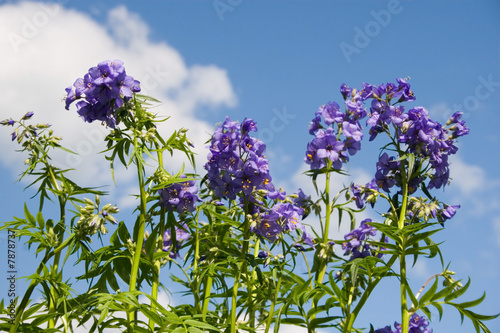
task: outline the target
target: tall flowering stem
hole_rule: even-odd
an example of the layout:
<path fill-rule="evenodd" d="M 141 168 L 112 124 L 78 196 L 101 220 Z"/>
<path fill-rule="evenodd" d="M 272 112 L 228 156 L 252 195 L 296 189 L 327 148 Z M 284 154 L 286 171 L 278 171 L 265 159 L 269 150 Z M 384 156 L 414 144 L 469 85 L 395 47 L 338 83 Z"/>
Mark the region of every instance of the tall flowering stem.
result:
<path fill-rule="evenodd" d="M 402 241 L 401 248 L 401 252 L 399 257 L 400 265 L 400 278 L 401 284 L 400 288 L 401 294 L 401 306 L 402 328 L 402 332 L 407 333 L 409 328 L 409 311 L 407 305 L 407 288 L 408 288 L 406 276 L 406 236 Z M 408 177 L 404 176 L 405 172 L 402 172 L 403 176 L 402 193 L 403 200 L 401 206 L 401 210 L 398 222 L 398 228 L 402 230 L 405 226 L 405 222 L 408 200 Z M 402 167 L 403 171 L 405 163 L 401 163 Z M 412 170 L 408 170 L 408 174 L 410 174 Z"/>
<path fill-rule="evenodd" d="M 331 213 L 332 206 L 330 202 L 330 173 L 328 170 L 325 174 L 326 183 L 325 186 L 325 191 L 324 193 L 325 197 L 326 211 L 325 222 L 323 230 L 322 248 L 323 250 L 327 248 L 329 243 L 329 232 L 330 220 L 332 212 Z M 320 265 L 317 276 L 316 281 L 321 284 L 323 280 L 326 273 L 328 261 L 320 257 Z M 332 164 L 328 161 L 327 167 Z"/>
<path fill-rule="evenodd" d="M 144 179 L 144 168 L 142 164 L 142 155 L 139 159 L 136 155 L 135 161 L 137 169 L 138 182 L 140 193 L 140 213 L 138 221 L 138 229 L 135 250 L 133 258 L 131 272 L 129 288 L 129 292 L 136 291 L 137 277 L 139 269 L 139 264 L 144 242 L 145 226 L 146 222 L 147 206 L 146 208 L 147 200 Z M 135 311 L 129 311 L 127 315 L 130 325 L 129 332 L 134 332 L 134 325 Z M 138 151 L 137 138 L 133 144 Z"/>

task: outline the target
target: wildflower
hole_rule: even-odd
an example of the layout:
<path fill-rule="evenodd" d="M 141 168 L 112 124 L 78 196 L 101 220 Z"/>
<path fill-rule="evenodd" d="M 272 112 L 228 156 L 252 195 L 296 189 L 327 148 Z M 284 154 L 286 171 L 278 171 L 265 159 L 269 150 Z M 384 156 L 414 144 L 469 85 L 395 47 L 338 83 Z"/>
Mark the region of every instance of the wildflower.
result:
<path fill-rule="evenodd" d="M 426 318 L 415 313 L 411 317 L 409 321 L 409 326 L 408 333 L 431 333 L 434 331 L 428 327 L 429 323 Z M 395 322 L 394 325 L 395 330 L 391 330 L 391 327 L 389 326 L 373 331 L 373 333 L 401 333 L 401 324 Z"/>
<path fill-rule="evenodd" d="M 216 197 L 232 200 L 236 199 L 236 196 L 242 192 L 248 197 L 256 190 L 264 190 L 276 193 L 269 171 L 268 161 L 264 155 L 266 147 L 261 141 L 250 136 L 249 132 L 258 130 L 256 122 L 246 117 L 241 124 L 232 121 L 227 116 L 225 122 L 214 131 L 209 149 L 208 161 L 204 166 L 207 171 L 208 186 L 214 193 Z"/>
<path fill-rule="evenodd" d="M 27 112 L 23 117 L 22 120 L 30 119 L 34 114 L 34 112 L 32 111 Z"/>
<path fill-rule="evenodd" d="M 77 111 L 84 121 L 90 123 L 96 120 L 106 122 L 107 125 L 114 128 L 116 124 L 116 116 L 115 111 L 127 101 L 131 99 L 134 93 L 140 91 L 140 83 L 132 77 L 127 75 L 123 66 L 123 62 L 119 60 L 101 62 L 95 67 L 90 68 L 88 72 L 83 78 L 78 78 L 74 83 L 72 87 L 65 88 L 67 95 L 65 101 L 67 111 L 70 105 L 77 100 L 81 99 L 84 94 L 84 100 L 80 100 L 77 104 Z"/>
<path fill-rule="evenodd" d="M 190 238 L 187 226 L 184 222 L 180 227 L 175 226 L 175 243 L 176 245 L 174 250 L 172 247 L 174 241 L 172 238 L 172 233 L 171 229 L 165 230 L 163 237 L 163 246 L 162 250 L 165 252 L 170 252 L 169 256 L 173 259 L 175 258 L 179 258 L 178 249 L 181 247 L 182 243 Z"/>
<path fill-rule="evenodd" d="M 191 212 L 196 209 L 196 202 L 201 201 L 196 194 L 198 190 L 196 186 L 194 181 L 184 181 L 182 182 L 176 183 L 169 185 L 164 188 L 159 190 L 158 192 L 160 196 L 160 205 L 166 207 L 170 211 L 176 210 L 179 213 L 183 213 L 187 211 Z M 184 174 L 181 178 L 187 178 Z"/>
<path fill-rule="evenodd" d="M 358 258 L 364 258 L 369 256 L 373 256 L 375 253 L 374 249 L 371 248 L 370 244 L 366 242 L 369 236 L 376 236 L 376 229 L 372 226 L 366 224 L 367 222 L 371 222 L 371 219 L 366 219 L 361 222 L 359 227 L 353 230 L 344 236 L 345 241 L 342 245 L 342 249 L 345 250 L 344 255 L 351 255 L 351 260 Z M 381 257 L 380 253 L 378 256 Z"/>

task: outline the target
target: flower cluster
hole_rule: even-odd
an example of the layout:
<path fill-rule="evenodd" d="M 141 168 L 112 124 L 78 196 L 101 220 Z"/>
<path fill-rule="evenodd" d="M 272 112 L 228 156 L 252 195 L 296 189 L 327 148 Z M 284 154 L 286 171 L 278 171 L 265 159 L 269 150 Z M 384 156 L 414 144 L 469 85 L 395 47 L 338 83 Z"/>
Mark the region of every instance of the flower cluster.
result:
<path fill-rule="evenodd" d="M 342 168 L 342 163 L 349 160 L 348 154 L 352 156 L 361 149 L 361 141 L 363 137 L 362 128 L 358 121 L 366 116 L 359 93 L 356 93 L 352 100 L 346 101 L 346 112 L 340 112 L 340 106 L 334 101 L 320 107 L 316 113 L 309 128 L 309 133 L 315 137 L 307 146 L 305 162 L 310 165 L 310 169 L 320 169 L 331 163 L 332 167 L 338 170 Z M 345 138 L 343 141 L 339 139 L 339 134 L 343 134 Z M 341 89 L 344 93 L 347 88 L 344 84 Z"/>
<path fill-rule="evenodd" d="M 158 190 L 158 193 L 160 196 L 159 204 L 167 208 L 171 212 L 175 210 L 178 213 L 191 212 L 196 209 L 196 202 L 200 201 L 197 195 L 198 189 L 194 181 L 185 181 L 169 185 L 162 189 Z M 186 178 L 186 176 L 182 174 L 181 178 Z"/>
<path fill-rule="evenodd" d="M 207 171 L 208 185 L 209 187 L 217 197 L 232 200 L 236 199 L 236 196 L 242 192 L 248 197 L 256 190 L 265 190 L 271 192 L 275 191 L 269 171 L 268 161 L 264 155 L 266 147 L 261 141 L 248 135 L 252 131 L 257 132 L 256 123 L 251 119 L 245 118 L 241 124 L 231 121 L 227 116 L 225 122 L 214 132 L 209 149 L 208 161 L 204 166 Z"/>
<path fill-rule="evenodd" d="M 428 160 L 433 173 L 429 175 L 430 179 L 428 189 L 440 188 L 446 185 L 449 179 L 449 169 L 448 156 L 458 152 L 453 140 L 469 133 L 469 130 L 461 119 L 462 112 L 457 112 L 452 115 L 445 126 L 431 119 L 426 109 L 422 107 L 415 107 L 405 112 L 405 107 L 401 105 L 391 105 L 391 99 L 397 102 L 393 104 L 416 100 L 409 85 L 404 79 L 397 79 L 398 85 L 391 83 L 384 84 L 377 87 L 369 84 L 363 84 L 362 96 L 364 100 L 371 99 L 370 115 L 366 125 L 370 127 L 370 142 L 380 133 L 389 131 L 389 124 L 393 124 L 396 130 L 395 137 L 399 143 L 405 145 L 408 151 L 422 160 Z M 399 164 L 394 161 L 395 157 L 381 156 L 379 163 L 384 164 L 380 169 L 377 165 L 376 183 L 388 193 L 389 188 L 398 183 Z M 410 193 L 416 190 L 419 184 L 425 178 L 413 178 L 409 185 Z M 389 164 L 390 160 L 394 163 Z"/>
<path fill-rule="evenodd" d="M 434 331 L 428 327 L 429 323 L 426 317 L 420 316 L 415 313 L 411 317 L 409 323 L 409 328 L 408 333 L 431 333 Z M 395 322 L 394 324 L 395 330 L 392 330 L 390 326 L 387 326 L 383 328 L 373 331 L 373 333 L 401 333 L 401 324 Z"/>
<path fill-rule="evenodd" d="M 163 246 L 162 250 L 165 252 L 170 252 L 169 256 L 173 259 L 180 257 L 177 250 L 181 247 L 182 243 L 190 238 L 189 230 L 186 224 L 182 223 L 179 227 L 175 227 L 175 250 L 173 247 L 174 241 L 172 237 L 172 233 L 171 229 L 165 230 L 163 237 Z"/>
<path fill-rule="evenodd" d="M 269 241 L 274 242 L 279 234 L 283 232 L 293 231 L 299 228 L 302 232 L 302 237 L 301 241 L 314 248 L 314 244 L 311 236 L 306 232 L 306 228 L 300 221 L 304 211 L 302 208 L 292 203 L 287 202 L 285 203 L 276 203 L 271 209 L 259 214 L 258 222 L 254 223 L 252 230 L 255 233 L 264 237 Z"/>
<path fill-rule="evenodd" d="M 351 109 L 361 110 L 363 102 L 371 100 L 368 118 L 365 124 L 369 127 L 370 141 L 374 140 L 379 133 L 387 133 L 392 139 L 394 147 L 400 153 L 412 153 L 415 157 L 414 170 L 418 170 L 407 182 L 409 195 L 413 193 L 422 186 L 424 181 L 429 180 L 425 185 L 427 189 L 442 188 L 449 182 L 449 156 L 457 152 L 456 139 L 469 133 L 469 129 L 461 119 L 463 112 L 455 112 L 444 126 L 430 118 L 427 110 L 422 107 L 414 107 L 406 112 L 404 106 L 398 103 L 414 101 L 415 97 L 405 79 L 397 79 L 397 83 L 389 83 L 376 86 L 363 83 L 363 89 L 359 92 L 344 85 L 341 88 L 341 92 Z M 394 186 L 401 188 L 406 170 L 402 170 L 402 160 L 397 156 L 390 156 L 385 152 L 380 155 L 377 163 L 375 177 L 364 186 L 352 184 L 351 191 L 355 202 L 358 208 L 363 208 L 365 203 L 369 202 L 373 205 L 380 190 L 389 193 Z M 438 220 L 443 221 L 453 216 L 455 207 L 447 206 L 441 210 L 437 216 Z M 394 131 L 389 130 L 392 124 Z M 356 113 L 362 115 L 362 110 Z"/>
<path fill-rule="evenodd" d="M 70 104 L 84 96 L 84 100 L 81 100 L 76 103 L 78 113 L 84 121 L 90 123 L 96 120 L 104 122 L 113 129 L 116 125 L 116 116 L 115 111 L 127 101 L 131 99 L 134 93 L 140 91 L 140 83 L 132 77 L 127 75 L 122 61 L 118 60 L 113 61 L 104 61 L 100 63 L 95 67 L 90 68 L 88 72 L 83 78 L 79 78 L 74 82 L 73 87 L 66 88 L 67 95 L 66 100 L 66 109 L 69 110 Z"/>
<path fill-rule="evenodd" d="M 376 250 L 367 242 L 369 236 L 376 236 L 376 228 L 365 223 L 372 222 L 371 219 L 366 219 L 361 222 L 359 227 L 353 230 L 344 236 L 345 241 L 342 245 L 342 249 L 345 250 L 344 255 L 351 255 L 350 260 L 353 260 L 357 258 L 364 258 L 370 256 L 376 256 L 379 258 L 383 257 L 381 253 L 376 254 Z"/>

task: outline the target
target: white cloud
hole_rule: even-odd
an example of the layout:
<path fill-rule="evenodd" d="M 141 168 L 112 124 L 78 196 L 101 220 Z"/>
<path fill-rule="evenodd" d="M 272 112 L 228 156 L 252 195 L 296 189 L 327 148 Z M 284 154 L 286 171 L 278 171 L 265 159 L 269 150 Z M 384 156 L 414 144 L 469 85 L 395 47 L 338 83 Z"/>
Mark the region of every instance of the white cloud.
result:
<path fill-rule="evenodd" d="M 432 105 L 428 110 L 432 118 L 433 119 L 439 122 L 444 123 L 448 120 L 451 115 L 458 110 L 454 110 L 446 103 L 443 102 Z"/>
<path fill-rule="evenodd" d="M 206 156 L 204 144 L 214 126 L 196 118 L 196 109 L 200 107 L 216 108 L 220 106 L 231 107 L 237 105 L 237 99 L 226 71 L 214 65 L 187 65 L 179 52 L 164 42 L 153 42 L 148 39 L 149 27 L 137 14 L 129 12 L 124 5 L 111 9 L 106 22 L 98 22 L 84 13 L 68 9 L 56 4 L 45 4 L 33 2 L 0 5 L 0 36 L 6 36 L 0 40 L 2 59 L 0 66 L 0 88 L 3 92 L 0 118 L 19 118 L 30 109 L 35 112 L 34 121 L 52 123 L 55 133 L 63 137 L 62 144 L 81 155 L 73 156 L 63 153 L 54 153 L 53 162 L 63 167 L 75 168 L 80 171 L 71 176 L 87 186 L 106 184 L 112 185 L 108 163 L 97 153 L 104 149 L 103 140 L 108 130 L 99 123 L 87 124 L 78 117 L 74 105 L 69 111 L 65 111 L 62 99 L 65 94 L 64 89 L 73 84 L 76 78 L 83 77 L 87 70 L 101 61 L 119 59 L 124 62 L 128 74 L 141 81 L 143 92 L 161 100 L 162 104 L 152 110 L 162 117 L 170 116 L 169 120 L 158 127 L 158 131 L 167 139 L 175 128 L 184 127 L 189 129 L 188 136 L 195 144 L 198 166 L 202 165 Z M 14 171 L 22 170 L 23 158 L 14 152 L 18 147 L 4 138 L 10 133 L 2 131 L 4 139 L 0 140 L 0 147 L 4 153 L 0 157 L 0 162 Z M 177 158 L 166 158 L 166 169 L 174 172 L 188 160 Z M 119 179 L 128 181 L 135 177 L 116 174 Z M 136 175 L 132 169 L 127 173 Z"/>
<path fill-rule="evenodd" d="M 452 185 L 459 190 L 462 195 L 473 195 L 479 191 L 483 190 L 487 185 L 486 178 L 486 174 L 484 170 L 479 165 L 468 164 L 458 157 L 455 156 L 450 159 L 450 175 L 452 179 Z"/>

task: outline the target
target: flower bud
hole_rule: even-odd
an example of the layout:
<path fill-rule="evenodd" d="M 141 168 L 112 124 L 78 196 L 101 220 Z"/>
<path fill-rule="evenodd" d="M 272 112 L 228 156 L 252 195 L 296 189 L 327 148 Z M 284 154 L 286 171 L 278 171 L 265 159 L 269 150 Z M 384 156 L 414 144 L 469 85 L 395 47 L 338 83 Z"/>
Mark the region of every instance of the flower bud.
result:
<path fill-rule="evenodd" d="M 28 119 L 32 117 L 34 113 L 33 111 L 30 111 L 28 112 L 24 115 L 22 119 L 24 120 Z"/>

